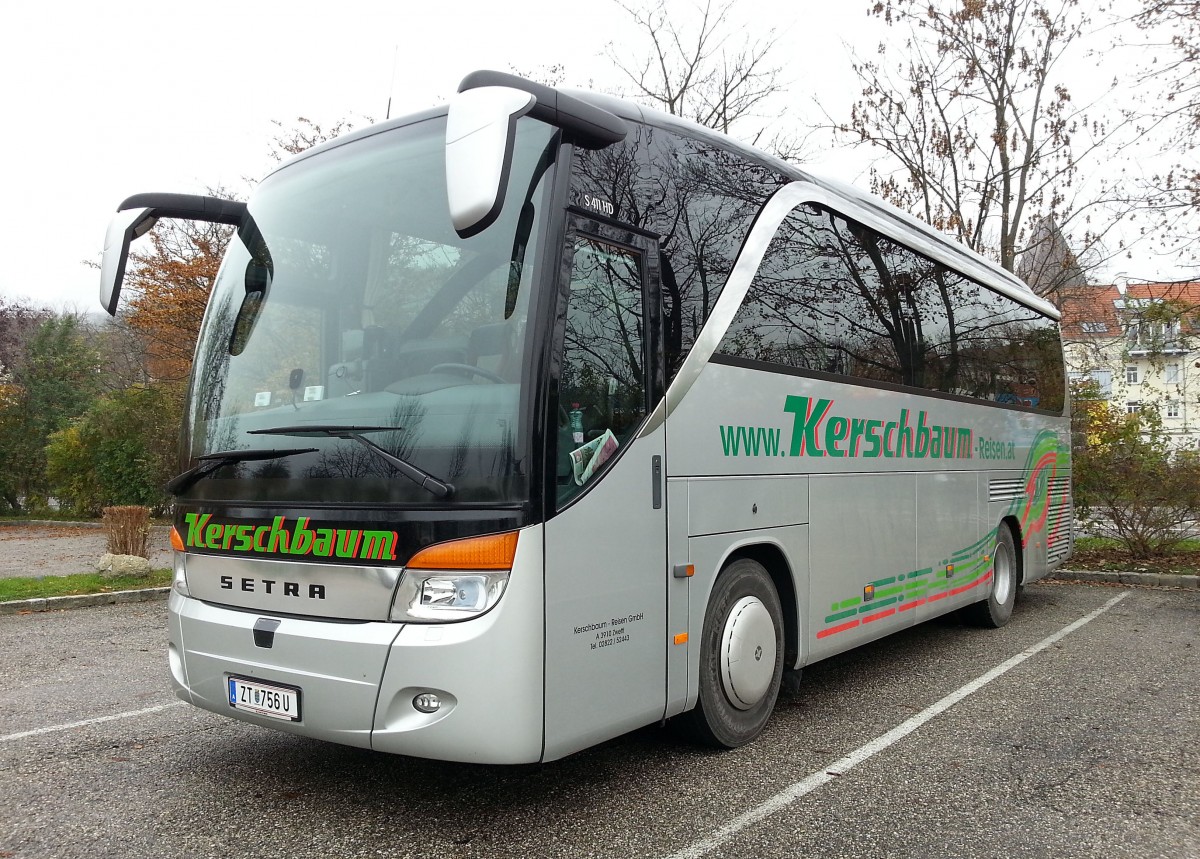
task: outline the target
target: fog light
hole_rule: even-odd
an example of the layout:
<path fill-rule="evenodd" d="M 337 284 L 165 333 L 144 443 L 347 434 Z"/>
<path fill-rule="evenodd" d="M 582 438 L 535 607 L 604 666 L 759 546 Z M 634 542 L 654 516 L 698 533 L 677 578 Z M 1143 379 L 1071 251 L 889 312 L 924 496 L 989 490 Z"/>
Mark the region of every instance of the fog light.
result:
<path fill-rule="evenodd" d="M 412 702 L 414 708 L 420 712 L 430 714 L 437 712 L 441 706 L 441 701 L 438 695 L 434 693 L 428 692 L 419 694 L 415 696 Z"/>

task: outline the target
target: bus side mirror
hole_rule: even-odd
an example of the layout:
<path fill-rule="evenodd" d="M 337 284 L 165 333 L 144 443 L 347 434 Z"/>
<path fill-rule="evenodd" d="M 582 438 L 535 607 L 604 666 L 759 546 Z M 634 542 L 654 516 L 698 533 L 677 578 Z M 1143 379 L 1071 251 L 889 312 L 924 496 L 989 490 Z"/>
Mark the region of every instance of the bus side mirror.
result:
<path fill-rule="evenodd" d="M 629 131 L 624 121 L 606 109 L 550 87 L 506 73 L 482 70 L 467 74 L 450 104 L 446 128 L 446 164 L 448 199 L 452 223 L 460 237 L 467 238 L 480 232 L 496 220 L 504 199 L 513 150 L 516 120 L 526 114 L 563 130 L 573 143 L 588 149 L 601 149 L 625 139 Z"/>
<path fill-rule="evenodd" d="M 111 221 L 106 234 L 101 268 L 100 303 L 106 312 L 115 317 L 117 309 L 131 242 L 149 231 L 158 219 L 151 208 L 138 208 L 118 212 Z"/>
<path fill-rule="evenodd" d="M 481 232 L 493 223 L 499 215 L 505 195 L 513 151 L 516 120 L 534 107 L 535 99 L 531 94 L 503 86 L 487 86 L 458 93 L 451 102 L 446 125 L 445 161 L 448 201 L 452 224 L 461 237 L 466 238 Z"/>
<path fill-rule="evenodd" d="M 106 312 L 115 316 L 125 272 L 131 242 L 149 231 L 160 218 L 177 218 L 241 226 L 247 221 L 247 207 L 243 202 L 203 196 L 166 193 L 146 193 L 132 196 L 122 202 L 108 229 L 106 236 L 101 270 L 100 301 Z"/>

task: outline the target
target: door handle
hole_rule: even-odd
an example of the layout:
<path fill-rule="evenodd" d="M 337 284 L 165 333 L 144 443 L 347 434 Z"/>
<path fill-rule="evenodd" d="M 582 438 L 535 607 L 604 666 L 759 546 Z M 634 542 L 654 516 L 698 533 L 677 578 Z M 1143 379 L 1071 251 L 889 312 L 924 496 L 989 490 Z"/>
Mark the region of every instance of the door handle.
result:
<path fill-rule="evenodd" d="M 652 457 L 652 487 L 653 509 L 657 510 L 662 508 L 662 458 L 659 454 Z"/>

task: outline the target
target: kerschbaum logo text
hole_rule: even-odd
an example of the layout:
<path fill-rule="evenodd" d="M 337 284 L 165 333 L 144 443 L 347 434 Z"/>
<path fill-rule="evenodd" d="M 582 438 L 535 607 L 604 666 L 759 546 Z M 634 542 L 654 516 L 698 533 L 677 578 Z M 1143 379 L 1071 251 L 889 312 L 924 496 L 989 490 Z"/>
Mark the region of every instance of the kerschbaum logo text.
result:
<path fill-rule="evenodd" d="M 184 517 L 186 534 L 185 543 L 188 548 L 267 554 L 372 560 L 395 560 L 397 533 L 393 531 L 341 528 L 309 528 L 310 520 L 302 516 L 290 524 L 284 516 L 275 516 L 271 524 L 224 523 L 213 522 L 211 514 L 186 513 Z"/>
<path fill-rule="evenodd" d="M 832 399 L 786 396 L 783 411 L 792 415 L 790 443 L 782 444 L 785 428 L 777 428 L 721 425 L 719 429 L 724 456 L 768 456 L 937 459 L 972 459 L 975 454 L 975 435 L 972 429 L 947 425 L 931 418 L 927 411 L 901 408 L 893 420 L 863 418 L 837 414 Z"/>

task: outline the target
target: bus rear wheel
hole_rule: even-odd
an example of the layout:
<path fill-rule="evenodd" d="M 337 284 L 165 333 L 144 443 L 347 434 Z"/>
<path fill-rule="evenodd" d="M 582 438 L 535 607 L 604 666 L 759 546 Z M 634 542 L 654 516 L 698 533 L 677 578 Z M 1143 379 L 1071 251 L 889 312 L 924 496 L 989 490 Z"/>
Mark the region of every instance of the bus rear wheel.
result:
<path fill-rule="evenodd" d="M 1018 584 L 1018 557 L 1014 539 L 1008 525 L 1002 523 L 999 527 L 992 557 L 992 579 L 988 598 L 964 608 L 964 617 L 974 625 L 990 628 L 998 628 L 1007 624 L 1013 612 Z"/>
<path fill-rule="evenodd" d="M 773 582 L 762 565 L 750 559 L 742 558 L 732 562 L 719 575 L 710 596 L 701 643 L 698 702 L 696 708 L 682 717 L 683 727 L 696 739 L 706 744 L 724 748 L 735 748 L 750 742 L 761 733 L 774 707 L 782 678 L 784 645 L 782 606 Z"/>

